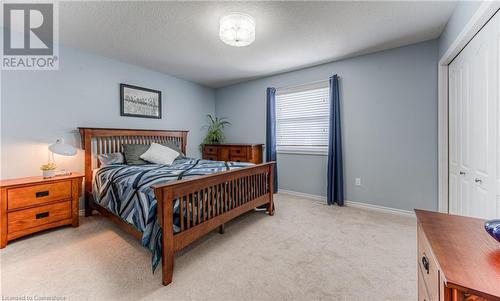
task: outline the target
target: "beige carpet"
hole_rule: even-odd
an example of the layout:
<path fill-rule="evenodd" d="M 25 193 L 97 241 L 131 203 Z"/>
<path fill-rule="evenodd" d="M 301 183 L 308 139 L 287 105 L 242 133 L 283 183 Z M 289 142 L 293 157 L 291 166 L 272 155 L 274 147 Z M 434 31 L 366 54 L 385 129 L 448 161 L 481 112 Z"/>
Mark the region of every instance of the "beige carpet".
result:
<path fill-rule="evenodd" d="M 1 251 L 1 293 L 4 298 L 18 296 L 63 297 L 67 300 L 136 300 L 140 299 L 157 300 L 175 299 L 218 300 L 416 300 L 415 218 L 347 207 L 329 207 L 311 200 L 284 195 L 276 195 L 277 215 L 270 217 L 261 212 L 251 212 L 226 225 L 226 234 L 211 233 L 175 256 L 174 282 L 166 287 L 162 286 L 160 273 L 151 274 L 150 253 L 135 240 L 106 219 L 99 216 L 81 218 L 80 228 L 66 227 L 14 241 Z"/>

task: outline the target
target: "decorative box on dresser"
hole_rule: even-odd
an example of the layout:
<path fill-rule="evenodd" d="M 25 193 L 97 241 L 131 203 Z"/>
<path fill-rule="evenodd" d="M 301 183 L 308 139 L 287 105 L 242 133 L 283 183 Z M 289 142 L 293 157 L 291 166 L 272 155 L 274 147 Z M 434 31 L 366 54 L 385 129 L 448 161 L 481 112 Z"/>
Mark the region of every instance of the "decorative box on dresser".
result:
<path fill-rule="evenodd" d="M 484 220 L 475 218 L 452 215 L 421 210 L 415 210 L 417 218 L 417 245 L 418 301 L 432 301 L 443 300 L 449 301 L 472 300 L 500 300 L 500 244 L 491 237 L 484 229 Z"/>
<path fill-rule="evenodd" d="M 79 222 L 79 214 L 78 204 L 81 188 L 83 176 L 75 173 L 68 176 L 59 176 L 48 179 L 44 179 L 41 177 L 32 177 L 0 181 L 0 248 L 4 248 L 7 244 L 7 242 L 23 236 L 48 229 L 65 225 L 71 225 L 78 228 Z"/>
<path fill-rule="evenodd" d="M 263 159 L 263 155 L 262 152 L 263 148 L 263 144 L 205 144 L 202 151 L 203 159 L 219 161 L 225 161 L 248 162 L 258 164 L 262 163 Z"/>

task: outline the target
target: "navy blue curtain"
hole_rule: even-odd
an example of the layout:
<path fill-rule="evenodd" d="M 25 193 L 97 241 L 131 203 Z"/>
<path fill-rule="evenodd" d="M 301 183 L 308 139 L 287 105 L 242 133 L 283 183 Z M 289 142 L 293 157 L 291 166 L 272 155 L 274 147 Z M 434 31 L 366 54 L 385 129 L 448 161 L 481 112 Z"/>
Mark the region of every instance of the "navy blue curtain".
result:
<path fill-rule="evenodd" d="M 274 174 L 273 183 L 274 193 L 276 193 L 278 188 L 277 158 L 276 153 L 276 102 L 275 98 L 276 90 L 275 88 L 267 88 L 267 99 L 266 122 L 266 161 L 275 161 L 276 163 L 274 166 Z"/>
<path fill-rule="evenodd" d="M 330 205 L 336 203 L 341 207 L 344 203 L 343 174 L 342 147 L 341 130 L 341 118 L 339 86 L 338 76 L 334 75 L 329 79 L 330 92 L 329 90 L 330 104 L 329 131 L 328 165 L 327 203 Z"/>

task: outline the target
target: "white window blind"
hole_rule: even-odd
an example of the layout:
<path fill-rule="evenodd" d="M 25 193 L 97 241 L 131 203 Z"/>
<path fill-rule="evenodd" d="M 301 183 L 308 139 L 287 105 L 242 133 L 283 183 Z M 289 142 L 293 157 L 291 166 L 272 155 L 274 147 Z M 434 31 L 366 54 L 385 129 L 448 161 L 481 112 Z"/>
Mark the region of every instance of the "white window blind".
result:
<path fill-rule="evenodd" d="M 283 152 L 314 153 L 326 153 L 328 149 L 329 115 L 329 90 L 328 81 L 323 81 L 318 83 L 303 85 L 298 87 L 281 89 L 277 89 L 276 102 L 277 152 Z"/>

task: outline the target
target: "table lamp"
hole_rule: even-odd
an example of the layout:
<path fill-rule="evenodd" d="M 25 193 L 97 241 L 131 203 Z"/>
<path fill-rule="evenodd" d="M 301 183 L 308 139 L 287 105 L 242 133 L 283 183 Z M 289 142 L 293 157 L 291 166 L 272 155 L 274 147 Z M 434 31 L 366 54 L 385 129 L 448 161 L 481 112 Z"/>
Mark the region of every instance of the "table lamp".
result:
<path fill-rule="evenodd" d="M 61 138 L 57 139 L 55 143 L 51 144 L 48 148 L 52 155 L 52 163 L 43 166 L 48 166 L 50 169 L 51 167 L 53 171 L 55 170 L 55 163 L 54 154 L 56 154 L 66 156 L 72 156 L 76 155 L 76 148 L 70 145 L 64 143 L 64 139 Z M 54 171 L 52 176 L 62 176 L 71 175 L 71 172 L 63 169 L 57 172 L 55 172 Z M 46 177 L 45 175 L 45 171 L 42 167 L 42 170 L 44 170 L 44 177 Z"/>

